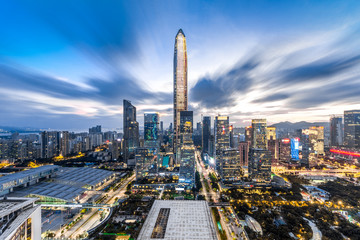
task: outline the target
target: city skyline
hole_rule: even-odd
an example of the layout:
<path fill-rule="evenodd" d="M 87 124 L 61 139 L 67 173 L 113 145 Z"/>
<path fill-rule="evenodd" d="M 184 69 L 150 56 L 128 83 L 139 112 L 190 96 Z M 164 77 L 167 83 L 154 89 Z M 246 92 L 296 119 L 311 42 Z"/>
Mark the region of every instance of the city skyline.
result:
<path fill-rule="evenodd" d="M 200 115 L 213 116 L 220 114 L 228 115 L 233 126 L 248 126 L 253 118 L 266 118 L 269 124 L 283 121 L 328 121 L 331 114 L 342 114 L 346 110 L 359 109 L 358 99 L 359 77 L 355 69 L 360 65 L 360 50 L 357 43 L 359 36 L 359 4 L 355 1 L 334 1 L 330 4 L 319 1 L 287 3 L 279 2 L 276 8 L 271 8 L 271 1 L 252 3 L 245 2 L 225 4 L 216 1 L 209 3 L 200 1 L 194 4 L 187 2 L 156 2 L 152 4 L 141 1 L 131 3 L 114 1 L 106 4 L 93 2 L 79 2 L 77 6 L 64 3 L 59 4 L 59 10 L 50 16 L 48 12 L 53 6 L 48 2 L 37 8 L 25 0 L 22 4 L 6 3 L 1 11 L 3 37 L 0 43 L 0 89 L 2 102 L 0 126 L 11 126 L 60 129 L 86 129 L 90 126 L 99 124 L 106 128 L 122 128 L 122 99 L 129 99 L 138 108 L 139 126 L 143 125 L 141 118 L 144 112 L 159 112 L 166 127 L 173 121 L 173 85 L 172 68 L 173 38 L 181 27 L 186 34 L 189 66 L 188 71 L 189 110 L 194 112 L 194 123 L 200 121 Z M 66 19 L 62 16 L 61 11 L 67 11 L 68 15 Z"/>

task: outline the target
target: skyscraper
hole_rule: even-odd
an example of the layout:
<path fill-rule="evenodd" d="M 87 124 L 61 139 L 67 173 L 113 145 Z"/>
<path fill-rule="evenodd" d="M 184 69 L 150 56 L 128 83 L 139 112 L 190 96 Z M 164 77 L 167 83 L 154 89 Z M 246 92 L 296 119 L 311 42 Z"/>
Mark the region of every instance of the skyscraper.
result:
<path fill-rule="evenodd" d="M 267 150 L 261 149 L 250 149 L 249 156 L 249 175 L 255 182 L 269 184 L 271 180 L 271 152 Z"/>
<path fill-rule="evenodd" d="M 124 160 L 127 161 L 130 157 L 134 155 L 135 152 L 134 152 L 137 147 L 139 147 L 139 126 L 137 121 L 136 120 L 136 108 L 132 105 L 130 101 L 124 99 L 123 102 L 123 116 L 124 146 Z"/>
<path fill-rule="evenodd" d="M 242 167 L 240 158 L 240 154 L 238 149 L 232 149 L 228 148 L 230 149 L 223 149 L 221 155 L 220 174 L 222 181 L 232 181 L 230 182 L 241 180 L 239 179 L 243 176 L 242 171 Z"/>
<path fill-rule="evenodd" d="M 174 152 L 176 153 L 178 147 L 180 143 L 180 111 L 187 111 L 188 106 L 187 85 L 187 59 L 186 42 L 186 38 L 181 28 L 177 34 L 175 39 L 174 54 Z"/>
<path fill-rule="evenodd" d="M 352 110 L 350 111 L 344 111 L 344 144 L 346 147 L 353 148 L 360 148 L 360 110 Z"/>
<path fill-rule="evenodd" d="M 214 156 L 216 165 L 216 168 L 219 172 L 220 168 L 220 158 L 222 150 L 230 148 L 230 140 L 229 121 L 229 117 L 227 116 L 216 116 L 215 119 L 214 126 L 215 146 L 215 152 Z"/>
<path fill-rule="evenodd" d="M 157 141 L 159 138 L 159 113 L 145 113 L 144 116 L 144 140 L 147 141 Z"/>
<path fill-rule="evenodd" d="M 340 116 L 333 115 L 330 119 L 330 146 L 334 147 L 343 145 L 343 128 L 342 117 Z"/>
<path fill-rule="evenodd" d="M 180 114 L 180 134 L 185 133 L 193 133 L 193 111 L 181 111 Z"/>
<path fill-rule="evenodd" d="M 209 116 L 204 116 L 202 122 L 202 140 L 203 152 L 208 153 L 210 153 L 210 146 L 211 128 L 211 117 Z"/>
<path fill-rule="evenodd" d="M 252 122 L 252 148 L 259 149 L 267 149 L 267 132 L 266 119 L 253 119 Z"/>
<path fill-rule="evenodd" d="M 186 186 L 191 188 L 194 184 L 195 180 L 195 149 L 193 144 L 192 137 L 190 133 L 185 133 L 183 134 L 182 135 L 182 141 L 180 155 L 181 155 L 179 177 L 179 184 L 185 187 L 187 187 Z"/>

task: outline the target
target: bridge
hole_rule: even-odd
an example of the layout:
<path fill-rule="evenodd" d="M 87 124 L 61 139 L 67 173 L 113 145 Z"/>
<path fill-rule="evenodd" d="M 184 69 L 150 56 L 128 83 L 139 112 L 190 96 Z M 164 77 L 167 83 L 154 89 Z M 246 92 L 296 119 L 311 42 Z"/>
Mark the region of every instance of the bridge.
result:
<path fill-rule="evenodd" d="M 208 206 L 211 207 L 227 207 L 231 206 L 230 203 L 226 202 L 218 202 L 216 203 L 212 202 L 208 202 Z"/>
<path fill-rule="evenodd" d="M 40 207 L 52 207 L 71 208 L 111 208 L 116 206 L 120 203 L 126 200 L 126 198 L 122 199 L 120 199 L 116 202 L 112 204 L 93 203 L 73 203 L 55 202 L 38 202 L 36 203 L 42 206 Z"/>

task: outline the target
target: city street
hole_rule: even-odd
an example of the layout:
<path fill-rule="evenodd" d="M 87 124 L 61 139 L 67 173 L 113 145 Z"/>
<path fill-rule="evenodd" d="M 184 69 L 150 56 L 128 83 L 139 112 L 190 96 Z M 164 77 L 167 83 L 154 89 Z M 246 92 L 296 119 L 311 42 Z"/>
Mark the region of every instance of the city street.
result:
<path fill-rule="evenodd" d="M 67 231 L 66 229 L 62 235 L 67 238 L 74 238 L 83 233 L 93 228 L 99 224 L 101 219 L 100 213 L 105 211 L 104 219 L 109 212 L 109 208 L 91 208 L 87 213 L 83 215 L 83 218 Z M 100 204 L 113 204 L 119 199 L 124 198 L 127 185 L 136 178 L 134 174 L 132 176 L 125 180 L 119 188 L 115 191 L 111 190 L 106 193 L 104 192 L 100 198 L 108 195 L 108 197 L 103 200 Z M 55 233 L 57 237 L 61 236 L 61 229 L 57 229 Z M 80 214 L 74 217 L 75 220 Z"/>
<path fill-rule="evenodd" d="M 223 229 L 226 233 L 228 239 L 247 239 L 245 232 L 242 227 L 238 222 L 238 219 L 235 213 L 231 207 L 225 207 L 224 209 L 229 213 L 227 217 L 220 207 L 216 207 L 219 213 L 220 217 L 220 222 Z M 200 175 L 200 180 L 202 184 L 202 193 L 205 197 L 207 202 L 211 202 L 211 198 L 214 203 L 218 203 L 220 197 L 218 192 L 213 191 L 210 181 L 209 177 L 209 173 L 213 173 L 213 171 L 204 168 L 199 151 L 196 151 L 195 153 L 197 169 Z M 209 187 L 209 191 L 207 191 L 205 185 L 205 180 Z"/>

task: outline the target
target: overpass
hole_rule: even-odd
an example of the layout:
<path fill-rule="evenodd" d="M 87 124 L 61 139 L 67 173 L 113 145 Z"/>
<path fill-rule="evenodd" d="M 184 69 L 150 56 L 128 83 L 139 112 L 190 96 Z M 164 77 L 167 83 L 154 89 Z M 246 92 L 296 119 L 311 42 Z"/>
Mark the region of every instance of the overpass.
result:
<path fill-rule="evenodd" d="M 230 203 L 226 202 L 216 202 L 218 203 L 212 202 L 208 202 L 208 206 L 211 207 L 229 207 L 231 206 Z"/>
<path fill-rule="evenodd" d="M 40 207 L 52 207 L 71 208 L 110 208 L 120 205 L 118 204 L 126 200 L 128 198 L 122 198 L 124 199 L 120 199 L 116 202 L 112 204 L 108 204 L 92 203 L 72 203 L 54 202 L 38 202 L 36 203 L 42 206 Z"/>

